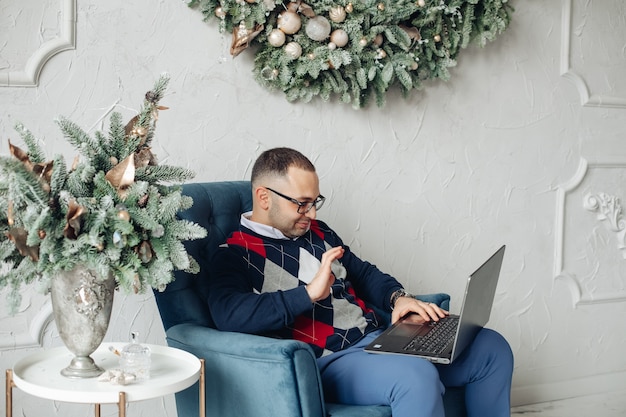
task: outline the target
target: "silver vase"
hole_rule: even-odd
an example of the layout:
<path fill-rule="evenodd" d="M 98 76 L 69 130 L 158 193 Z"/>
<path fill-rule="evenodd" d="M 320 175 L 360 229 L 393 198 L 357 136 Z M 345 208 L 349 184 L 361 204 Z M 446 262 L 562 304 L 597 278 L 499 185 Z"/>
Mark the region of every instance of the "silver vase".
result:
<path fill-rule="evenodd" d="M 90 356 L 100 345 L 108 329 L 112 308 L 115 287 L 116 283 L 112 273 L 103 278 L 98 277 L 95 272 L 80 266 L 68 271 L 64 271 L 54 278 L 51 285 L 51 297 L 54 317 L 59 334 L 64 344 L 75 356 L 67 367 L 60 371 L 62 375 L 72 378 L 88 378 L 97 377 L 105 371 L 97 366 Z"/>

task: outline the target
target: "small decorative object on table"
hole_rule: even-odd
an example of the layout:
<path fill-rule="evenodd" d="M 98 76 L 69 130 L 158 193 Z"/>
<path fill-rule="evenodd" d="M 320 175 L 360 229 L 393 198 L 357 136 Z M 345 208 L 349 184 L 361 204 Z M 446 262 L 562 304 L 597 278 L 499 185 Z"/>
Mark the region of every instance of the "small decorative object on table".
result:
<path fill-rule="evenodd" d="M 150 378 L 151 355 L 151 351 L 149 347 L 140 344 L 138 340 L 138 332 L 132 332 L 131 337 L 132 338 L 131 343 L 125 345 L 120 353 L 121 356 L 119 362 L 121 370 L 126 374 L 134 375 L 136 380 L 139 381 L 145 380 Z"/>
<path fill-rule="evenodd" d="M 16 128 L 28 149 L 23 150 L 9 142 L 10 156 L 0 156 L 0 288 L 8 287 L 8 307 L 14 313 L 21 302 L 20 288 L 38 279 L 46 289 L 51 289 L 54 315 L 59 333 L 65 345 L 76 356 L 62 373 L 69 377 L 95 377 L 103 372 L 89 356 L 101 343 L 108 327 L 115 288 L 120 288 L 127 293 L 139 293 L 151 288 L 162 290 L 173 278 L 173 270 L 199 271 L 197 263 L 187 252 L 182 242 L 206 236 L 205 229 L 194 223 L 177 219 L 175 214 L 192 206 L 192 199 L 181 194 L 180 183 L 194 177 L 193 171 L 180 167 L 159 165 L 151 149 L 159 112 L 168 108 L 158 105 L 170 79 L 164 74 L 146 94 L 141 111 L 124 126 L 119 112 L 111 114 L 109 132 L 95 132 L 93 138 L 73 122 L 61 117 L 57 122 L 63 134 L 79 153 L 68 170 L 62 155 L 48 161 L 35 137 L 19 123 Z"/>

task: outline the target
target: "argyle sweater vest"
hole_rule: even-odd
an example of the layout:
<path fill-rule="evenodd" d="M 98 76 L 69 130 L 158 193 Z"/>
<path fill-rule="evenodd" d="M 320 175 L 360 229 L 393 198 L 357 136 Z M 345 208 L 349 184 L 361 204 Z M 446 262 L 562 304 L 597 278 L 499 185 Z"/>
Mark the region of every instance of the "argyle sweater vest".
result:
<path fill-rule="evenodd" d="M 310 232 L 296 239 L 274 239 L 259 235 L 243 227 L 228 238 L 226 243 L 229 251 L 235 251 L 238 259 L 246 263 L 247 277 L 256 293 L 283 291 L 292 289 L 310 282 L 319 269 L 322 255 L 327 249 L 343 244 L 337 235 L 322 222 L 312 221 Z M 347 270 L 342 264 L 341 259 L 334 262 L 332 266 L 335 282 L 331 287 L 332 296 L 314 303 L 310 309 L 296 316 L 294 321 L 277 332 L 273 332 L 272 336 L 300 340 L 310 345 L 318 357 L 342 350 L 359 340 L 366 334 L 380 327 L 379 321 L 376 315 L 356 294 Z M 257 310 L 256 315 L 264 313 Z M 228 257 L 231 261 L 236 257 Z"/>

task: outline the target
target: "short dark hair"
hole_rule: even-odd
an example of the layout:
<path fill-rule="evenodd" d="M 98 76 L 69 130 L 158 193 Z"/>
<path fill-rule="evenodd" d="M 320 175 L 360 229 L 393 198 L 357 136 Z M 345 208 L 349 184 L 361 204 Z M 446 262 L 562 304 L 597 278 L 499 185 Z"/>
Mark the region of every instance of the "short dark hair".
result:
<path fill-rule="evenodd" d="M 315 172 L 315 167 L 308 158 L 298 151 L 290 148 L 282 147 L 265 150 L 257 159 L 252 169 L 251 178 L 252 185 L 259 178 L 267 176 L 285 176 L 290 167 L 296 167 L 311 172 Z"/>

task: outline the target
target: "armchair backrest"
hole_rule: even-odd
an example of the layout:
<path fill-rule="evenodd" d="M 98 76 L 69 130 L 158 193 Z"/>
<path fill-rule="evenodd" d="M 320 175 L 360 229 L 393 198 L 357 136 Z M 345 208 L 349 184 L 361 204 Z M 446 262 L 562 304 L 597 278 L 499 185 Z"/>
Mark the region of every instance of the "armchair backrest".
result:
<path fill-rule="evenodd" d="M 206 237 L 202 239 L 184 242 L 188 253 L 200 264 L 200 273 L 192 274 L 180 270 L 174 273 L 175 280 L 167 286 L 163 292 L 154 291 L 155 296 L 164 326 L 166 330 L 177 324 L 186 323 L 191 323 L 203 326 L 215 327 L 208 308 L 207 298 L 208 294 L 208 264 L 212 256 L 220 244 L 224 243 L 229 234 L 238 229 L 241 214 L 252 209 L 251 185 L 249 181 L 232 181 L 226 182 L 191 183 L 183 185 L 183 194 L 193 198 L 193 206 L 189 209 L 179 213 L 178 217 L 183 220 L 193 221 L 206 229 L 208 233 Z"/>

